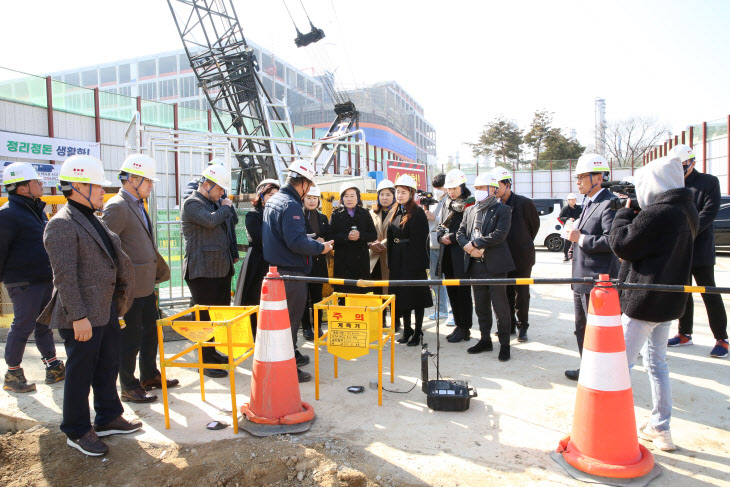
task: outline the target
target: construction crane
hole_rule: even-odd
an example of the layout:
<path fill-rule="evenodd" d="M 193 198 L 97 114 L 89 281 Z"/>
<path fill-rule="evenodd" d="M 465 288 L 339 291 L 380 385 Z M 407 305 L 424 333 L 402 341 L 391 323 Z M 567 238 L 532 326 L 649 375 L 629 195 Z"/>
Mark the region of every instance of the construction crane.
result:
<path fill-rule="evenodd" d="M 265 90 L 258 74 L 259 66 L 253 50 L 248 46 L 231 0 L 167 0 L 191 66 L 217 120 L 226 134 L 266 137 L 272 136 L 270 115 L 272 110 L 275 119 L 281 120 L 277 106 Z M 232 141 L 234 152 L 245 152 L 253 155 L 236 155 L 241 170 L 239 174 L 239 192 L 253 192 L 259 182 L 265 178 L 279 178 L 282 167 L 277 167 L 274 156 L 278 150 L 275 141 L 246 138 L 240 148 Z M 288 125 L 281 122 L 279 126 L 285 137 L 292 137 Z"/>

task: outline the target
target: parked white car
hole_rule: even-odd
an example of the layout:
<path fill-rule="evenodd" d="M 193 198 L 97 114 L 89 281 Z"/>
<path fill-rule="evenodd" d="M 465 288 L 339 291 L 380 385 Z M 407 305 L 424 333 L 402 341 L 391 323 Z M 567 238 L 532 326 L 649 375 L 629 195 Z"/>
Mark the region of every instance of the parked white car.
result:
<path fill-rule="evenodd" d="M 560 199 L 550 198 L 552 199 L 532 199 L 538 211 L 540 222 L 540 228 L 534 240 L 535 246 L 544 246 L 549 250 L 555 252 L 562 251 L 563 245 L 562 232 L 563 226 L 558 219 L 561 209 L 565 202 Z"/>

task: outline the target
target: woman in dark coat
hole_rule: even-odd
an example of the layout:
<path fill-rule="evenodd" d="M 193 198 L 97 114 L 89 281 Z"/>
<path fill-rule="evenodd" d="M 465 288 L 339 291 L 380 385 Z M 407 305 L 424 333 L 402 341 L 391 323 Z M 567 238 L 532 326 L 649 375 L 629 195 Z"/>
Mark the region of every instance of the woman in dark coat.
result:
<path fill-rule="evenodd" d="M 456 240 L 456 234 L 462 222 L 465 208 L 472 205 L 474 201 L 466 185 L 467 178 L 463 172 L 458 169 L 453 169 L 447 175 L 444 187 L 449 195 L 439 217 L 439 244 L 441 244 L 441 269 L 446 279 L 467 279 L 466 269 L 464 265 L 463 250 Z M 470 286 L 447 286 L 446 288 L 453 313 L 456 328 L 447 338 L 453 335 L 455 331 L 461 328 L 468 330 L 472 327 L 473 304 Z"/>
<path fill-rule="evenodd" d="M 256 191 L 256 196 L 253 202 L 255 208 L 246 214 L 245 223 L 248 237 L 249 249 L 244 263 L 245 275 L 241 300 L 241 305 L 259 305 L 263 279 L 268 271 L 269 265 L 263 258 L 263 236 L 262 232 L 264 207 L 269 198 L 279 191 L 280 183 L 273 179 L 266 179 L 259 184 Z M 257 326 L 256 315 L 251 315 L 251 322 L 253 334 L 255 339 Z"/>
<path fill-rule="evenodd" d="M 304 199 L 304 205 L 305 225 L 307 234 L 321 242 L 327 241 L 329 233 L 329 223 L 327 217 L 319 211 L 321 204 L 321 193 L 318 187 L 312 186 Z M 314 309 L 313 305 L 321 301 L 323 284 L 315 283 L 308 283 L 308 304 L 305 308 L 302 323 L 303 336 L 307 340 L 314 340 L 312 313 Z M 312 277 L 328 277 L 327 255 L 321 254 L 313 257 L 312 269 L 308 276 Z M 319 309 L 319 325 L 318 336 L 321 336 L 322 312 Z"/>
<path fill-rule="evenodd" d="M 428 221 L 424 211 L 414 200 L 417 186 L 412 177 L 404 175 L 395 180 L 397 207 L 390 211 L 387 232 L 388 245 L 387 250 L 390 280 L 426 280 L 430 262 L 428 239 Z M 397 342 L 415 346 L 419 344 L 422 336 L 422 326 L 425 308 L 433 306 L 430 290 L 428 286 L 390 286 L 390 292 L 396 296 L 395 303 L 396 312 L 403 320 L 403 335 Z M 415 312 L 415 333 L 411 325 L 411 312 Z"/>
<path fill-rule="evenodd" d="M 370 279 L 370 264 L 368 243 L 377 239 L 377 233 L 372 219 L 368 211 L 363 208 L 359 190 L 354 183 L 342 183 L 340 191 L 342 205 L 333 211 L 330 224 L 330 231 L 329 238 L 334 241 L 334 278 L 355 279 Z M 369 291 L 355 286 L 335 286 L 335 291 L 343 293 L 364 293 Z"/>

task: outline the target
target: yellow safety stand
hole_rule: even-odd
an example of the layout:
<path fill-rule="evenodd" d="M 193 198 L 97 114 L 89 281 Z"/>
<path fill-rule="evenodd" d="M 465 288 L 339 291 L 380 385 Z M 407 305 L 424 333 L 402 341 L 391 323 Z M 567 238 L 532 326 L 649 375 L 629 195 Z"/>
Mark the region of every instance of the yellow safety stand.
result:
<path fill-rule="evenodd" d="M 383 312 L 390 305 L 392 323 L 395 316 L 395 295 L 388 295 L 334 293 L 322 301 L 314 305 L 315 398 L 319 401 L 319 344 L 327 345 L 327 351 L 334 356 L 334 377 L 338 378 L 338 358 L 349 360 L 368 354 L 371 349 L 378 349 L 378 405 L 382 407 L 382 392 L 383 346 L 390 341 L 390 382 L 394 384 L 394 330 L 392 326 L 388 328 L 383 328 Z M 328 331 L 319 337 L 319 310 L 326 310 L 328 318 Z M 344 298 L 345 306 L 338 306 L 339 298 Z"/>
<path fill-rule="evenodd" d="M 205 402 L 204 369 L 221 369 L 229 371 L 234 434 L 238 434 L 238 424 L 235 387 L 235 367 L 254 354 L 254 344 L 250 316 L 259 311 L 259 306 L 244 306 L 240 307 L 195 305 L 191 308 L 164 319 L 157 320 L 158 339 L 165 422 L 166 429 L 170 428 L 166 374 L 166 367 L 199 368 L 201 400 Z M 170 326 L 177 332 L 195 343 L 170 358 L 164 357 L 163 326 Z M 211 364 L 203 363 L 202 352 L 203 347 L 214 347 L 228 356 L 228 364 Z M 198 362 L 175 362 L 180 358 L 197 349 Z M 212 321 L 200 321 L 200 311 L 208 311 Z M 194 313 L 195 321 L 183 319 Z"/>

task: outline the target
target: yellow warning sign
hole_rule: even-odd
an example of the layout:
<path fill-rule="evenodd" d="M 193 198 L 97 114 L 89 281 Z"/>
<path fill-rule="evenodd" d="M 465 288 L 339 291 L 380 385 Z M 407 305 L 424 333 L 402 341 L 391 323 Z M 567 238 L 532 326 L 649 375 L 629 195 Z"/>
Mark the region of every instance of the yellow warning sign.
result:
<path fill-rule="evenodd" d="M 210 340 L 214 335 L 214 328 L 211 324 L 202 325 L 198 322 L 177 321 L 172 324 L 172 328 L 178 333 L 193 342 L 204 342 Z"/>
<path fill-rule="evenodd" d="M 234 322 L 231 327 L 232 344 L 253 343 L 253 337 L 251 327 L 250 316 L 247 316 Z M 228 310 L 222 310 L 218 309 L 209 311 L 211 320 L 216 321 L 228 321 L 244 313 L 243 308 L 239 307 Z M 216 349 L 222 353 L 228 354 L 228 348 L 227 346 L 228 340 L 226 327 L 215 327 L 214 333 L 215 341 L 226 345 L 216 346 Z M 239 357 L 248 351 L 251 347 L 240 347 L 234 346 L 232 349 L 234 359 Z"/>
<path fill-rule="evenodd" d="M 367 355 L 369 351 L 368 343 L 370 323 L 368 321 L 369 314 L 362 310 L 351 310 L 334 307 L 328 310 L 328 331 L 329 335 L 328 352 L 342 359 L 349 360 L 362 356 Z"/>

